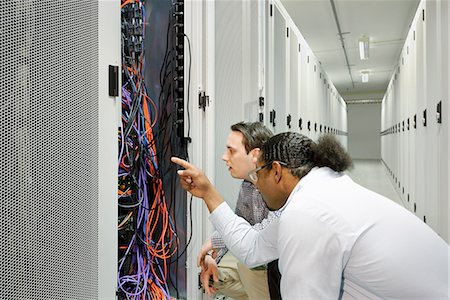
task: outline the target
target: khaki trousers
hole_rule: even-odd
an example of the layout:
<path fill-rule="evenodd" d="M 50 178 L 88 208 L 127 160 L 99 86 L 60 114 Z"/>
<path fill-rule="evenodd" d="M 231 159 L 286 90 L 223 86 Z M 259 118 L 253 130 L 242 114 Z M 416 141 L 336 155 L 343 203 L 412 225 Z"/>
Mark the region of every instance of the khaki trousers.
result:
<path fill-rule="evenodd" d="M 241 263 L 229 252 L 228 252 L 221 260 L 218 266 L 219 274 L 219 282 L 214 283 L 214 287 L 218 289 L 218 293 L 237 300 L 270 300 L 270 297 L 267 278 L 267 270 L 251 270 Z"/>

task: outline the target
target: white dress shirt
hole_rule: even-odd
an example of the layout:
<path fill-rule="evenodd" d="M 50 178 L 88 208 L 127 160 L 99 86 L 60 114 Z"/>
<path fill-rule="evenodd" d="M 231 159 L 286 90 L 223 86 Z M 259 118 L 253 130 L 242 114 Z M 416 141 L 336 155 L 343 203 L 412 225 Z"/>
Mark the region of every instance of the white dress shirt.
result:
<path fill-rule="evenodd" d="M 211 213 L 210 220 L 222 236 L 230 251 L 248 266 L 257 266 L 279 258 L 279 265 L 282 276 L 281 291 L 284 300 L 299 299 L 315 300 L 338 299 L 374 299 L 435 300 L 448 299 L 448 245 L 433 231 L 414 215 L 394 202 L 355 183 L 347 176 L 325 167 L 312 169 L 297 185 L 291 193 L 286 203 L 277 213 L 279 217 L 275 218 L 260 231 L 256 231 L 243 219 L 236 216 L 226 203 L 222 204 Z"/>

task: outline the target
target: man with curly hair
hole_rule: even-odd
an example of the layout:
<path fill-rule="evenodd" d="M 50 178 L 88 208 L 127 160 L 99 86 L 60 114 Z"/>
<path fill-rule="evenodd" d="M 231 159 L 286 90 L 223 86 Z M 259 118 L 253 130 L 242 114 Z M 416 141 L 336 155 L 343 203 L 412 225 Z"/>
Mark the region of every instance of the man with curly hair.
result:
<path fill-rule="evenodd" d="M 284 300 L 317 299 L 448 299 L 448 245 L 436 233 L 413 214 L 392 201 L 353 182 L 343 171 L 351 165 L 351 160 L 340 144 L 331 136 L 324 136 L 316 143 L 302 134 L 289 132 L 273 136 L 261 149 L 256 168 L 248 174 L 262 194 L 269 209 L 274 210 L 277 217 L 272 219 L 259 231 L 234 214 L 201 171 L 187 162 L 176 158 L 171 159 L 185 168 L 179 172 L 183 188 L 203 200 L 211 213 L 210 220 L 221 234 L 230 251 L 249 266 L 260 264 L 278 258 L 281 275 L 281 295 Z"/>

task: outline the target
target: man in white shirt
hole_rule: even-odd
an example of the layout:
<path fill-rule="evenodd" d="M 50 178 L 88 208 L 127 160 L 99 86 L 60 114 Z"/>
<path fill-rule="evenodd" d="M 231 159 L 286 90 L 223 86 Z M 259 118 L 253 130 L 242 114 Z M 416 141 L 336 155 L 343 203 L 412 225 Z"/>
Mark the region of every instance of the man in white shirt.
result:
<path fill-rule="evenodd" d="M 260 264 L 279 258 L 279 265 L 282 276 L 281 283 L 281 294 L 284 299 L 416 299 L 431 300 L 448 299 L 448 245 L 429 227 L 408 211 L 386 198 L 358 185 L 342 172 L 352 163 L 349 157 L 336 140 L 330 136 L 322 137 L 317 144 L 299 133 L 282 133 L 273 137 L 262 147 L 257 168 L 249 174 L 262 194 L 269 208 L 277 211 L 277 217 L 260 231 L 255 230 L 244 220 L 236 216 L 223 201 L 221 197 L 201 171 L 184 161 L 175 158 L 171 159 L 186 169 L 179 172 L 183 187 L 197 197 L 203 198 L 211 214 L 210 219 L 232 253 L 249 266 Z"/>

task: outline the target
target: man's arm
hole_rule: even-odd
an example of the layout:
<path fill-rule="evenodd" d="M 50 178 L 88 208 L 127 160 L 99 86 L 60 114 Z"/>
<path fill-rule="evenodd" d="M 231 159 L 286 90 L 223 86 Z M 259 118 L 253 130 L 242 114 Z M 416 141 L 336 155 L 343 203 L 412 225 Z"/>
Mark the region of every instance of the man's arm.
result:
<path fill-rule="evenodd" d="M 211 244 L 213 249 L 217 249 L 226 248 L 226 246 L 218 231 L 216 229 L 212 234 L 210 240 L 211 240 Z"/>
<path fill-rule="evenodd" d="M 224 202 L 222 197 L 201 170 L 184 160 L 176 157 L 172 157 L 171 161 L 185 168 L 185 170 L 178 170 L 177 172 L 180 178 L 180 183 L 183 188 L 194 196 L 203 199 L 210 213 L 216 209 L 220 204 Z"/>
<path fill-rule="evenodd" d="M 236 203 L 235 214 L 243 218 L 251 224 L 252 226 L 264 220 L 268 215 L 268 210 L 259 192 L 254 185 L 250 182 L 244 180 L 241 184 L 238 197 Z M 212 247 L 214 251 L 216 262 L 219 263 L 222 257 L 226 254 L 228 250 L 222 238 L 216 229 L 211 236 L 211 241 Z M 259 227 L 255 227 L 255 229 L 260 230 Z"/>
<path fill-rule="evenodd" d="M 217 264 L 219 263 L 222 258 L 228 251 L 228 250 L 225 245 L 218 232 L 214 230 L 212 237 L 203 244 L 197 257 L 197 266 L 204 268 L 204 262 L 206 257 L 210 254 L 215 259 Z M 214 237 L 217 237 L 220 241 L 220 245 L 218 246 L 214 244 Z"/>
<path fill-rule="evenodd" d="M 204 289 L 208 296 L 212 296 L 213 294 L 217 292 L 217 290 L 212 286 L 210 286 L 210 281 L 217 282 L 219 281 L 218 269 L 217 264 L 213 258 L 209 256 L 207 256 L 204 262 L 204 268 L 202 268 L 202 270 L 200 274 L 200 280 Z"/>
<path fill-rule="evenodd" d="M 278 218 L 274 215 L 269 219 L 265 219 L 262 230 L 258 231 L 242 218 L 237 216 L 226 203 L 223 203 L 214 210 L 210 216 L 210 220 L 222 237 L 229 250 L 241 261 L 249 267 L 255 267 L 272 261 L 278 257 L 277 250 Z"/>
<path fill-rule="evenodd" d="M 213 256 L 216 260 L 217 263 L 219 263 L 222 257 L 227 253 L 228 249 L 224 241 L 216 229 L 211 236 L 211 239 L 204 243 L 201 250 L 198 255 L 197 262 L 198 266 L 202 266 L 206 255 L 211 251 L 213 251 Z M 263 230 L 266 227 L 275 219 L 279 217 L 276 212 L 269 212 L 268 216 L 259 223 L 257 223 L 252 226 L 254 230 L 259 231 Z"/>
<path fill-rule="evenodd" d="M 242 218 L 236 216 L 201 170 L 180 158 L 172 157 L 171 161 L 185 168 L 185 170 L 179 170 L 178 173 L 182 187 L 196 197 L 203 199 L 209 210 L 212 214 L 210 219 L 223 238 L 228 248 L 236 257 L 247 265 L 252 267 L 261 265 L 269 262 L 277 258 L 276 243 L 278 224 L 277 220 L 273 221 L 265 228 L 259 232 L 253 228 L 249 223 Z M 223 208 L 218 213 L 219 206 Z"/>
<path fill-rule="evenodd" d="M 215 253 L 215 256 L 213 256 L 215 259 L 217 264 L 219 263 L 222 258 L 228 251 L 228 250 L 224 242 L 219 233 L 215 230 L 211 236 L 211 239 L 210 237 L 212 247 Z"/>

